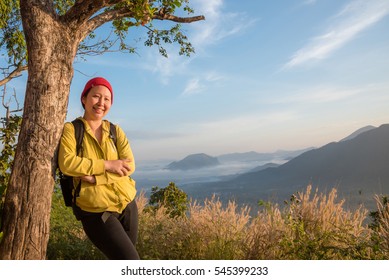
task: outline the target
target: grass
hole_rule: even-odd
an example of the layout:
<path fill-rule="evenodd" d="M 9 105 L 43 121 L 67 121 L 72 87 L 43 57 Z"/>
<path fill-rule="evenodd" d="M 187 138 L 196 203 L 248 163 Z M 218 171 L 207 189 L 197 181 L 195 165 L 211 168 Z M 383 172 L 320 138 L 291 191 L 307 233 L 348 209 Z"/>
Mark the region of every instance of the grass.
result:
<path fill-rule="evenodd" d="M 304 192 L 293 195 L 289 201 L 282 206 L 268 202 L 252 217 L 249 207 L 238 207 L 233 200 L 224 205 L 215 196 L 200 203 L 193 201 L 189 202 L 187 214 L 172 217 L 163 205 L 155 211 L 147 211 L 149 201 L 142 192 L 137 198 L 139 214 L 139 231 L 137 247 L 141 259 L 148 260 L 254 260 L 360 260 L 389 259 L 389 203 L 383 203 L 379 196 L 375 198 L 377 206 L 374 223 L 369 222 L 369 212 L 363 207 L 351 211 L 346 209 L 344 200 L 338 200 L 336 188 L 326 194 L 315 191 L 309 186 Z M 56 198 L 52 214 L 51 231 L 48 253 L 48 259 L 105 259 L 87 239 L 79 223 L 73 217 L 70 209 L 62 209 L 55 205 L 63 202 Z"/>
<path fill-rule="evenodd" d="M 246 207 L 239 208 L 233 201 L 224 206 L 216 197 L 206 200 L 202 206 L 195 201 L 190 202 L 188 214 L 180 217 L 170 218 L 162 207 L 155 214 L 143 210 L 147 207 L 147 199 L 141 194 L 138 199 L 140 218 L 139 240 L 137 246 L 139 253 L 143 259 L 225 259 L 234 260 L 257 259 L 284 259 L 288 260 L 299 259 L 309 260 L 320 259 L 345 260 L 354 259 L 389 259 L 389 212 L 388 205 L 383 205 L 376 197 L 380 222 L 378 228 L 372 229 L 367 223 L 368 211 L 362 207 L 354 211 L 344 210 L 344 200 L 337 201 L 337 192 L 335 188 L 327 194 L 318 193 L 309 186 L 304 193 L 299 193 L 295 195 L 282 207 L 267 202 L 254 218 L 249 216 L 250 209 Z"/>

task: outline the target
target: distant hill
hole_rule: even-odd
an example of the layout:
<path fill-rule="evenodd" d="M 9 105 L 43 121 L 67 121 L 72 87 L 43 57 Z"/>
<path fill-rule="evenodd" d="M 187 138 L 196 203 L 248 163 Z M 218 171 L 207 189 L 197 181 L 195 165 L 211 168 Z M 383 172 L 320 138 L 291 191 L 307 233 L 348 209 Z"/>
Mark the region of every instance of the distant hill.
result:
<path fill-rule="evenodd" d="M 366 126 L 359 129 L 348 136 L 344 138 L 341 140 L 339 141 L 345 141 L 350 140 L 354 138 L 360 134 L 368 131 L 372 129 L 375 129 L 376 127 L 369 125 L 370 126 Z"/>
<path fill-rule="evenodd" d="M 267 163 L 267 164 L 260 166 L 257 167 L 253 169 L 249 172 L 248 173 L 261 171 L 266 169 L 269 168 L 274 168 L 279 166 L 279 164 L 271 163 Z"/>
<path fill-rule="evenodd" d="M 166 168 L 166 169 L 173 170 L 186 170 L 203 168 L 207 167 L 216 166 L 220 164 L 217 158 L 213 157 L 210 156 L 203 153 L 198 153 L 200 154 L 196 154 L 190 155 L 179 161 L 175 161 L 169 164 Z"/>
<path fill-rule="evenodd" d="M 260 161 L 264 162 L 273 160 L 278 158 L 279 159 L 289 159 L 301 154 L 306 151 L 313 149 L 312 147 L 306 149 L 294 151 L 289 151 L 281 150 L 271 153 L 260 153 L 252 151 L 251 152 L 239 153 L 233 153 L 221 155 L 217 157 L 218 159 L 221 163 L 225 162 L 240 161 L 238 162 Z"/>
<path fill-rule="evenodd" d="M 238 202 L 255 205 L 259 199 L 281 202 L 297 191 L 304 190 L 309 183 L 323 191 L 328 191 L 335 186 L 338 190 L 339 196 L 345 198 L 348 203 L 354 206 L 362 202 L 370 207 L 374 207 L 372 200 L 373 194 L 389 193 L 389 123 L 361 133 L 346 141 L 334 142 L 317 149 L 310 150 L 279 166 L 245 174 L 236 177 L 228 181 L 188 186 L 187 191 L 190 196 L 191 192 L 208 196 L 210 192 L 218 194 L 225 199 L 234 199 Z"/>

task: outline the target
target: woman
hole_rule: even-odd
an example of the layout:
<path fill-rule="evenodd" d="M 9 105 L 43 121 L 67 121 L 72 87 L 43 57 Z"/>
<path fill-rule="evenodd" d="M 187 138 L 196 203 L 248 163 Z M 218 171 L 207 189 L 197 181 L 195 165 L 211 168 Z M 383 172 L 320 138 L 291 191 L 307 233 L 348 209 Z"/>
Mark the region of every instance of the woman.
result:
<path fill-rule="evenodd" d="M 66 175 L 75 177 L 74 182 L 75 187 L 81 181 L 81 187 L 73 208 L 77 218 L 81 220 L 85 233 L 94 244 L 110 259 L 140 259 L 135 247 L 137 237 L 138 225 L 138 214 L 135 199 L 136 192 L 135 183 L 129 176 L 135 171 L 135 164 L 132 151 L 126 135 L 120 127 L 116 125 L 117 140 L 116 145 L 110 137 L 110 123 L 103 119 L 109 111 L 113 102 L 113 91 L 109 82 L 105 78 L 97 77 L 87 82 L 81 96 L 81 103 L 85 110 L 84 115 L 81 119 L 84 125 L 84 133 L 81 156 L 76 154 L 76 141 L 73 123 L 65 123 L 60 145 L 58 159 L 60 170 Z"/>

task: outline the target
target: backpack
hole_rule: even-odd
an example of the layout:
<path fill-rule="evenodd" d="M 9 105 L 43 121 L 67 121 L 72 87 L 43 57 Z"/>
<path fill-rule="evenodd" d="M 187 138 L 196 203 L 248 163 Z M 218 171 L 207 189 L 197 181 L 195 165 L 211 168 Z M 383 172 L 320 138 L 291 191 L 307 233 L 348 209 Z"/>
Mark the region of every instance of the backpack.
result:
<path fill-rule="evenodd" d="M 79 194 L 81 186 L 81 180 L 76 188 L 74 188 L 73 180 L 73 176 L 68 176 L 64 174 L 59 170 L 59 175 L 60 185 L 65 205 L 69 207 L 75 205 L 76 198 Z M 72 121 L 75 131 L 76 147 L 76 151 L 77 155 L 82 154 L 82 145 L 84 133 L 84 124 L 81 119 L 76 119 Z M 110 137 L 113 141 L 116 147 L 117 143 L 117 135 L 115 125 L 110 122 Z"/>

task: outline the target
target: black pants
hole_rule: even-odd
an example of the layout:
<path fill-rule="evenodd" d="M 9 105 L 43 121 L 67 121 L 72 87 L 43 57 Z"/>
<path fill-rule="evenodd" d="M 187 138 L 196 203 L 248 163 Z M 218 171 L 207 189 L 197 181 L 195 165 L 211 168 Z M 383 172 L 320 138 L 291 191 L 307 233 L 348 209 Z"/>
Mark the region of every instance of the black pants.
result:
<path fill-rule="evenodd" d="M 122 214 L 108 212 L 100 213 L 89 213 L 81 216 L 80 218 L 85 232 L 88 237 L 97 248 L 102 251 L 107 258 L 111 260 L 135 260 L 140 259 L 135 247 L 137 239 L 138 229 L 138 211 L 135 199 L 132 202 L 128 204 Z"/>

